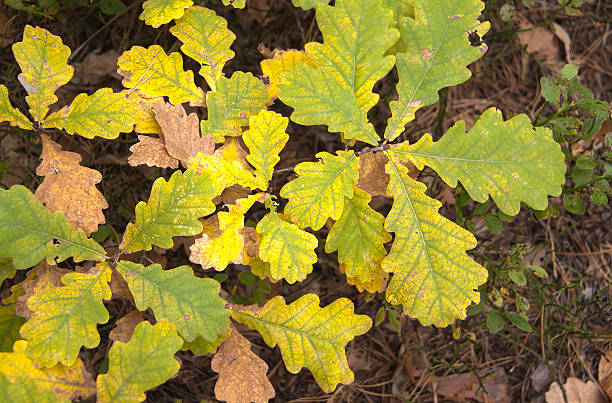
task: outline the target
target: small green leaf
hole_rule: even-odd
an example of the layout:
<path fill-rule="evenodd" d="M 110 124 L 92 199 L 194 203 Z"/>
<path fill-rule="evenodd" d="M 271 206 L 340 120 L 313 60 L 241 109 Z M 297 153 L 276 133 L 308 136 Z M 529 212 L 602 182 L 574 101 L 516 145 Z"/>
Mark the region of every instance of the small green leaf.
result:
<path fill-rule="evenodd" d="M 541 278 L 548 278 L 548 274 L 546 270 L 540 266 L 536 265 L 532 265 L 527 267 L 532 270 L 536 276 L 540 277 Z"/>
<path fill-rule="evenodd" d="M 505 321 L 498 311 L 492 311 L 487 314 L 486 323 L 487 327 L 490 332 L 494 334 L 498 333 L 505 325 Z"/>
<path fill-rule="evenodd" d="M 142 311 L 151 308 L 157 320 L 167 319 L 171 323 L 175 325 L 180 335 L 188 342 L 192 341 L 199 336 L 211 341 L 227 330 L 229 323 L 229 312 L 225 308 L 225 301 L 219 296 L 220 284 L 213 279 L 196 277 L 190 266 L 182 266 L 169 270 L 162 270 L 161 265 L 155 264 L 145 267 L 139 264 L 127 261 L 120 261 L 115 268 L 123 276 L 134 298 L 137 308 Z"/>
<path fill-rule="evenodd" d="M 608 204 L 608 197 L 605 193 L 598 189 L 595 189 L 591 195 L 590 198 L 591 203 L 598 206 L 604 206 Z"/>
<path fill-rule="evenodd" d="M 484 216 L 484 220 L 487 227 L 492 233 L 497 234 L 501 234 L 503 226 L 502 222 L 494 215 L 489 215 L 491 214 Z"/>
<path fill-rule="evenodd" d="M 552 80 L 546 77 L 542 77 L 540 80 L 540 83 L 542 91 L 542 95 L 546 101 L 555 105 L 559 103 L 561 92 L 559 86 Z"/>
<path fill-rule="evenodd" d="M 506 311 L 505 314 L 508 319 L 518 328 L 521 330 L 528 332 L 533 332 L 533 330 L 531 326 L 527 320 L 524 314 L 520 314 L 516 312 Z"/>
<path fill-rule="evenodd" d="M 113 15 L 118 15 L 123 13 L 127 10 L 127 6 L 120 0 L 101 0 L 98 4 L 99 10 L 106 14 Z"/>
<path fill-rule="evenodd" d="M 568 195 L 563 195 L 563 204 L 565 209 L 569 212 L 573 214 L 579 215 L 583 215 L 585 212 L 585 206 L 583 201 L 581 197 L 577 195 L 572 194 Z"/>
<path fill-rule="evenodd" d="M 574 79 L 577 75 L 578 71 L 578 67 L 575 65 L 571 64 L 567 64 L 562 68 L 561 73 L 562 78 L 566 80 L 570 80 Z"/>
<path fill-rule="evenodd" d="M 508 272 L 508 274 L 509 278 L 516 284 L 522 286 L 526 285 L 527 281 L 525 275 L 522 270 L 512 270 Z"/>
<path fill-rule="evenodd" d="M 108 373 L 99 376 L 97 382 L 97 398 L 99 403 L 130 403 L 143 401 L 146 397 L 145 391 L 163 383 L 174 375 L 180 368 L 179 362 L 174 358 L 174 354 L 180 349 L 183 342 L 177 334 L 175 326 L 163 320 L 154 325 L 144 320 L 138 324 L 129 343 L 115 342 L 109 352 L 109 368 Z"/>
<path fill-rule="evenodd" d="M 384 306 L 380 308 L 379 309 L 376 315 L 374 325 L 377 326 L 381 324 L 385 319 L 387 314 L 387 312 Z"/>
<path fill-rule="evenodd" d="M 257 277 L 254 275 L 249 271 L 244 271 L 239 273 L 238 278 L 240 282 L 247 286 L 254 286 L 257 282 Z"/>

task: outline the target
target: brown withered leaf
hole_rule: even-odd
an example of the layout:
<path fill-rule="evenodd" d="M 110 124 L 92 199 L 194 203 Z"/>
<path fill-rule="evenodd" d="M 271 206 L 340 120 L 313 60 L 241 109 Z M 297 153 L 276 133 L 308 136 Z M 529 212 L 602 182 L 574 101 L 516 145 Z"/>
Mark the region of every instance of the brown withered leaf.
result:
<path fill-rule="evenodd" d="M 162 130 L 165 146 L 170 156 L 180 160 L 182 165 L 187 168 L 189 158 L 196 156 L 199 152 L 210 155 L 214 152 L 215 143 L 212 135 L 200 136 L 200 121 L 195 113 L 187 115 L 182 105 L 178 105 L 174 106 L 169 103 L 161 102 L 156 102 L 152 107 L 156 119 Z"/>
<path fill-rule="evenodd" d="M 584 382 L 574 377 L 569 377 L 564 385 L 568 403 L 605 403 L 608 401 L 601 392 L 599 386 L 593 381 Z M 551 386 L 548 392 L 545 393 L 545 397 L 546 403 L 552 403 L 565 402 L 563 393 L 558 383 L 554 382 Z"/>
<path fill-rule="evenodd" d="M 266 402 L 276 395 L 273 387 L 266 376 L 268 368 L 267 364 L 250 350 L 250 342 L 239 333 L 235 327 L 231 326 L 231 334 L 220 346 L 211 363 L 211 368 L 220 375 L 214 388 L 216 398 L 229 403 L 237 403 Z"/>
<path fill-rule="evenodd" d="M 612 399 L 612 350 L 601 356 L 599 364 L 598 371 L 598 379 L 600 386 L 610 399 Z"/>
<path fill-rule="evenodd" d="M 37 175 L 46 177 L 43 182 L 37 189 L 35 195 L 52 212 L 60 211 L 65 215 L 69 223 L 75 228 L 81 228 L 86 235 L 97 231 L 98 225 L 106 222 L 102 209 L 108 208 L 108 203 L 95 185 L 102 180 L 102 175 L 97 171 L 80 165 L 82 157 L 77 153 L 62 150 L 60 146 L 44 134 L 41 134 L 42 148 L 41 162 L 36 171 Z"/>
<path fill-rule="evenodd" d="M 124 278 L 114 269 L 111 274 L 111 279 L 110 286 L 112 294 L 112 299 L 122 299 L 134 302 L 134 300 L 128 285 Z"/>
<path fill-rule="evenodd" d="M 222 203 L 227 205 L 236 203 L 236 200 L 244 198 L 251 194 L 250 190 L 239 185 L 233 185 L 226 188 L 220 195 L 215 197 L 212 201 L 214 204 L 218 204 Z"/>
<path fill-rule="evenodd" d="M 372 196 L 386 196 L 387 187 L 390 176 L 385 171 L 385 166 L 388 161 L 388 159 L 384 153 L 380 152 L 372 152 L 361 154 L 359 158 L 360 167 L 359 172 L 359 178 L 357 183 L 357 187 L 367 192 Z"/>
<path fill-rule="evenodd" d="M 125 343 L 129 342 L 133 334 L 135 328 L 138 324 L 144 320 L 142 313 L 138 310 L 134 310 L 117 320 L 117 325 L 109 334 L 110 339 L 114 341 L 119 341 Z"/>
<path fill-rule="evenodd" d="M 444 377 L 434 377 L 433 382 L 437 384 L 436 393 L 445 397 L 445 399 L 457 402 L 464 402 L 470 399 L 485 403 L 510 403 L 512 400 L 508 393 L 508 385 L 506 381 L 506 376 L 503 369 L 498 369 L 493 374 L 479 373 L 480 379 L 472 372 L 452 375 Z M 484 386 L 485 393 L 481 386 Z"/>
<path fill-rule="evenodd" d="M 170 168 L 174 169 L 178 168 L 178 159 L 173 158 L 168 152 L 162 139 L 150 136 L 138 135 L 139 142 L 132 145 L 129 150 L 133 153 L 128 157 L 128 162 L 131 166 L 135 166 L 145 164 L 148 166 L 155 166 L 163 168 Z"/>
<path fill-rule="evenodd" d="M 27 301 L 30 297 L 47 289 L 63 286 L 61 279 L 65 273 L 71 272 L 70 270 L 56 267 L 58 266 L 49 265 L 44 261 L 40 261 L 28 274 L 25 281 L 24 280 L 21 284 L 25 294 L 18 297 L 15 307 L 16 314 L 24 318 L 29 319 L 32 313 L 28 306 Z"/>

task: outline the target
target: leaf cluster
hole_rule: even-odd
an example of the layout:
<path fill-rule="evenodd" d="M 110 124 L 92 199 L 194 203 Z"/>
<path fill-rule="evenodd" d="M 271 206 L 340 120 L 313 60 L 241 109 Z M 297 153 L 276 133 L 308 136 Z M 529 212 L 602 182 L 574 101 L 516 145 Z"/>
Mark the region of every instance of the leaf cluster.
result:
<path fill-rule="evenodd" d="M 322 308 L 316 294 L 307 294 L 288 304 L 281 295 L 265 301 L 260 280 L 293 284 L 307 279 L 323 253 L 337 252 L 339 267 L 349 283 L 372 298 L 378 292 L 395 324 L 400 312 L 426 325 L 447 326 L 466 316 L 466 307 L 481 298 L 477 288 L 487 280 L 487 270 L 467 253 L 478 243 L 468 230 L 440 214 L 441 202 L 431 197 L 416 173 L 428 166 L 453 188 L 460 184 L 470 198 L 484 204 L 490 198 L 504 215 L 516 215 L 523 203 L 541 211 L 547 207 L 549 195 L 559 195 L 565 179 L 564 155 L 549 129 L 533 126 L 525 114 L 504 120 L 500 111 L 490 107 L 469 131 L 460 120 L 438 142 L 426 133 L 413 145 L 404 140 L 404 130 L 419 108 L 438 102 L 438 90 L 467 81 L 471 73 L 466 67 L 486 53 L 486 45 L 472 46 L 469 34 L 482 36 L 490 26 L 478 19 L 485 5 L 479 0 L 336 0 L 332 7 L 325 1 L 293 1 L 297 6 L 314 11 L 323 41 L 304 44 L 304 50 L 277 50 L 261 64 L 264 80 L 248 72 L 223 73 L 235 38 L 224 19 L 211 10 L 184 0 L 147 0 L 140 19 L 155 27 L 174 22 L 170 31 L 182 44 L 179 51 L 167 53 L 160 45 L 134 46 L 123 53 L 117 62 L 125 91 L 115 92 L 109 87 L 75 97 L 71 104 L 49 114 L 57 89 L 71 80 L 73 69 L 67 62 L 70 52 L 60 38 L 41 28 L 26 26 L 22 41 L 12 45 L 31 118 L 11 105 L 6 87 L 0 84 L 0 120 L 40 134 L 43 158 L 37 173 L 45 178 L 34 194 L 21 184 L 0 191 L 0 279 L 12 278 L 18 270 L 28 270 L 26 281 L 13 286 L 11 296 L 3 301 L 2 322 L 10 336 L 0 361 L 0 382 L 16 385 L 6 389 L 13 397 L 65 381 L 65 394 L 49 395 L 49 399 L 77 399 L 97 394 L 98 401 L 141 401 L 145 391 L 170 379 L 181 366 L 173 357 L 180 348 L 198 354 L 215 353 L 212 368 L 219 373 L 216 396 L 227 401 L 266 401 L 275 394 L 266 377 L 267 366 L 251 350 L 229 318 L 258 331 L 269 347 L 279 346 L 286 368 L 294 374 L 306 366 L 326 393 L 354 380 L 344 351 L 349 341 L 371 329 L 372 318 L 356 312 L 352 301 L 341 297 Z M 111 139 L 133 131 L 140 134 L 128 162 L 173 169 L 171 176 L 154 180 L 148 200 L 139 202 L 117 245 L 97 243 L 95 235 L 108 205 L 96 187 L 102 175 L 80 165 L 80 155 L 66 151 L 46 133 Z M 139 257 L 154 247 L 168 249 L 194 236 L 188 245 L 190 262 L 221 273 L 232 264 L 248 266 L 251 275 L 240 275 L 243 283 L 257 286 L 259 306 L 235 305 L 221 297 L 220 276 L 197 277 L 191 266 L 143 265 Z M 279 155 L 290 138 L 289 121 L 302 125 L 324 125 L 339 138 L 337 150 L 321 152 L 292 168 L 295 174 L 277 193 L 271 183 L 278 178 Z M 110 320 L 104 302 L 114 298 L 128 300 L 136 313 L 117 320 L 118 338 L 110 348 L 108 370 L 94 382 L 78 357 L 81 348 L 95 348 L 101 342 L 97 326 Z M 397 99 L 390 103 L 391 116 L 383 133 L 377 133 L 367 114 L 380 100 L 373 87 L 393 69 L 398 72 Z M 183 69 L 184 55 L 198 62 L 206 88 L 197 87 L 193 71 Z M 386 217 L 371 206 L 372 197 L 385 198 L 392 206 Z M 288 118 L 267 108 L 279 101 L 294 109 Z M 206 120 L 185 112 L 182 103 L 206 112 Z M 9 363 L 19 358 L 27 366 L 17 373 Z M 151 311 L 153 325 L 143 319 L 140 311 Z M 222 1 L 242 9 L 245 1 Z M 66 270 L 66 259 L 82 265 Z"/>

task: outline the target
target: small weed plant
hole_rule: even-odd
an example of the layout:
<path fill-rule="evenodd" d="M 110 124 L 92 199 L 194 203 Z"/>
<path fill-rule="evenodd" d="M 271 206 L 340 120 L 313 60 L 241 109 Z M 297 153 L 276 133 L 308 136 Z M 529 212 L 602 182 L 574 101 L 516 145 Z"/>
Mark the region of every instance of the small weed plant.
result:
<path fill-rule="evenodd" d="M 0 85 L 0 120 L 36 133 L 42 146 L 41 163 L 35 172 L 44 179 L 34 192 L 20 184 L 0 191 L 0 280 L 13 278 L 19 270 L 27 270 L 25 280 L 14 285 L 0 309 L 0 325 L 4 329 L 0 359 L 0 400 L 14 401 L 25 395 L 56 402 L 97 396 L 99 402 L 133 402 L 145 400 L 145 391 L 169 380 L 181 367 L 173 355 L 182 348 L 197 355 L 214 354 L 211 366 L 219 375 L 215 388 L 216 398 L 231 402 L 266 401 L 276 394 L 266 375 L 268 368 L 231 323 L 241 323 L 258 332 L 269 347 L 279 346 L 286 369 L 294 374 L 307 367 L 325 393 L 354 380 L 344 351 L 348 342 L 372 328 L 370 316 L 356 313 L 352 301 L 342 297 L 321 308 L 318 295 L 308 293 L 288 304 L 281 295 L 268 299 L 271 283 L 300 284 L 323 255 L 334 253 L 347 282 L 372 298 L 377 292 L 385 307 L 375 319 L 382 321 L 386 313 L 397 324 L 400 313 L 416 319 L 424 326 L 445 327 L 466 316 L 467 306 L 480 300 L 479 287 L 487 281 L 488 271 L 466 253 L 477 246 L 473 233 L 438 213 L 441 203 L 430 197 L 413 172 L 429 167 L 452 188 L 460 184 L 467 197 L 480 203 L 494 203 L 504 216 L 516 216 L 522 204 L 545 211 L 549 196 L 560 196 L 565 180 L 565 154 L 557 140 L 583 135 L 570 122 L 574 108 L 595 106 L 593 120 L 603 119 L 596 102 L 583 93 L 568 67 L 560 80 L 545 85 L 549 102 L 563 94 L 563 104 L 549 121 L 554 128 L 534 127 L 525 114 L 505 120 L 496 108 L 486 109 L 470 130 L 460 120 L 435 143 L 428 133 L 411 145 L 403 134 L 418 109 L 438 102 L 438 90 L 462 83 L 471 76 L 467 66 L 485 54 L 487 45 L 471 39 L 486 34 L 490 24 L 479 19 L 485 4 L 479 0 L 335 0 L 333 7 L 321 0 L 292 0 L 296 8 L 314 9 L 322 41 L 304 44 L 304 50 L 276 50 L 261 62 L 261 77 L 249 72 L 223 73 L 225 64 L 234 57 L 234 35 L 216 12 L 187 0 L 147 0 L 140 18 L 153 27 L 172 24 L 170 31 L 182 44 L 179 51 L 168 53 L 159 45 L 131 47 L 117 59 L 124 91 L 101 88 L 90 94 L 78 94 L 70 104 L 49 113 L 57 98 L 54 91 L 71 80 L 73 69 L 67 62 L 71 51 L 60 38 L 39 27 L 26 26 L 21 40 L 11 48 L 22 73 L 17 78 L 27 92 L 28 115 L 10 105 L 7 87 Z M 148 200 L 138 203 L 126 229 L 110 228 L 103 214 L 109 203 L 96 187 L 103 175 L 81 165 L 81 155 L 63 149 L 56 140 L 67 135 L 114 140 L 122 133 L 138 132 L 138 141 L 130 149 L 129 164 L 167 168 L 171 174 L 154 180 Z M 279 154 L 289 139 L 289 119 L 296 125 L 324 125 L 342 141 L 334 152 L 320 152 L 292 168 L 295 174 L 277 190 Z M 87 371 L 78 353 L 100 344 L 99 326 L 110 321 L 105 301 L 124 298 L 136 309 L 115 322 L 107 363 L 96 375 Z M 193 266 L 163 267 L 158 263 L 143 265 L 142 254 L 154 248 L 169 249 L 191 237 L 189 262 L 214 271 L 208 277 L 195 276 Z M 380 100 L 373 87 L 394 69 L 397 73 L 397 98 L 389 103 L 391 115 L 383 132 L 378 133 L 367 114 Z M 229 265 L 249 267 L 238 276 L 253 296 L 219 293 Z M 199 62 L 205 89 L 195 85 L 194 72 L 183 68 L 184 56 Z M 393 199 L 386 217 L 371 207 L 373 195 Z M 499 271 L 516 283 L 524 282 L 524 273 L 509 262 Z M 599 173 L 585 178 L 575 186 L 604 190 Z M 594 171 L 595 164 L 576 156 L 577 169 Z M 281 102 L 293 110 L 289 117 L 269 109 Z M 492 312 L 487 320 L 492 331 L 500 327 L 501 319 Z M 245 0 L 222 0 L 227 7 L 244 8 Z M 507 318 L 521 328 L 521 307 Z M 119 246 L 100 243 L 116 231 Z M 204 113 L 186 113 L 183 103 Z M 152 325 L 140 313 L 149 310 Z M 573 100 L 578 91 L 585 101 Z"/>

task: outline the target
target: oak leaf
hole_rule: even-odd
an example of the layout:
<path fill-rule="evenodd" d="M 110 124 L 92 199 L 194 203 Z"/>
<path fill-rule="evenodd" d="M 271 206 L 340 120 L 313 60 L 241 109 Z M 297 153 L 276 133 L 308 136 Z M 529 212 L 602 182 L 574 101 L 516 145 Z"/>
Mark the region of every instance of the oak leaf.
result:
<path fill-rule="evenodd" d="M 65 215 L 69 223 L 75 228 L 81 228 L 86 235 L 97 231 L 98 225 L 106 222 L 102 210 L 108 207 L 106 200 L 95 185 L 101 181 L 102 175 L 97 171 L 80 165 L 81 156 L 77 153 L 62 150 L 60 145 L 51 140 L 47 135 L 41 134 L 43 148 L 41 157 L 42 161 L 36 171 L 37 175 L 45 177 L 44 181 L 37 189 L 35 193 L 36 197 L 43 202 L 51 212 L 60 211 Z"/>
<path fill-rule="evenodd" d="M 142 313 L 138 310 L 134 310 L 117 320 L 116 326 L 109 334 L 109 338 L 114 341 L 119 341 L 125 343 L 129 342 L 132 336 L 137 325 L 144 320 Z"/>
<path fill-rule="evenodd" d="M 215 142 L 211 135 L 200 136 L 199 119 L 195 113 L 187 114 L 181 105 L 174 106 L 168 103 L 157 101 L 152 107 L 156 119 L 162 130 L 164 143 L 169 155 L 180 161 L 185 168 L 189 168 L 189 159 L 200 153 L 211 155 L 214 152 Z"/>
<path fill-rule="evenodd" d="M 215 395 L 217 399 L 231 403 L 237 403 L 266 402 L 275 396 L 274 388 L 266 376 L 268 365 L 250 350 L 250 342 L 239 333 L 235 327 L 231 325 L 231 334 L 219 347 L 211 363 L 212 370 L 220 374 L 215 387 Z"/>
<path fill-rule="evenodd" d="M 564 385 L 566 400 L 562 391 L 558 383 L 553 383 L 550 388 L 545 394 L 546 403 L 554 403 L 567 401 L 569 403 L 606 403 L 607 399 L 602 393 L 599 386 L 595 382 L 591 381 L 584 382 L 577 378 L 573 377 L 569 377 L 566 381 Z"/>
<path fill-rule="evenodd" d="M 128 158 L 128 162 L 131 166 L 135 166 L 145 164 L 148 166 L 156 166 L 162 168 L 169 168 L 174 169 L 178 168 L 179 161 L 170 155 L 162 138 L 140 135 L 138 135 L 138 142 L 132 145 L 129 150 L 133 153 Z"/>
<path fill-rule="evenodd" d="M 26 279 L 20 284 L 24 292 L 24 295 L 18 297 L 15 307 L 15 312 L 20 316 L 26 319 L 30 319 L 32 312 L 28 307 L 27 301 L 30 297 L 47 289 L 59 287 L 63 285 L 61 278 L 66 274 L 70 272 L 70 270 L 51 265 L 48 265 L 46 261 L 42 261 L 28 272 Z"/>

